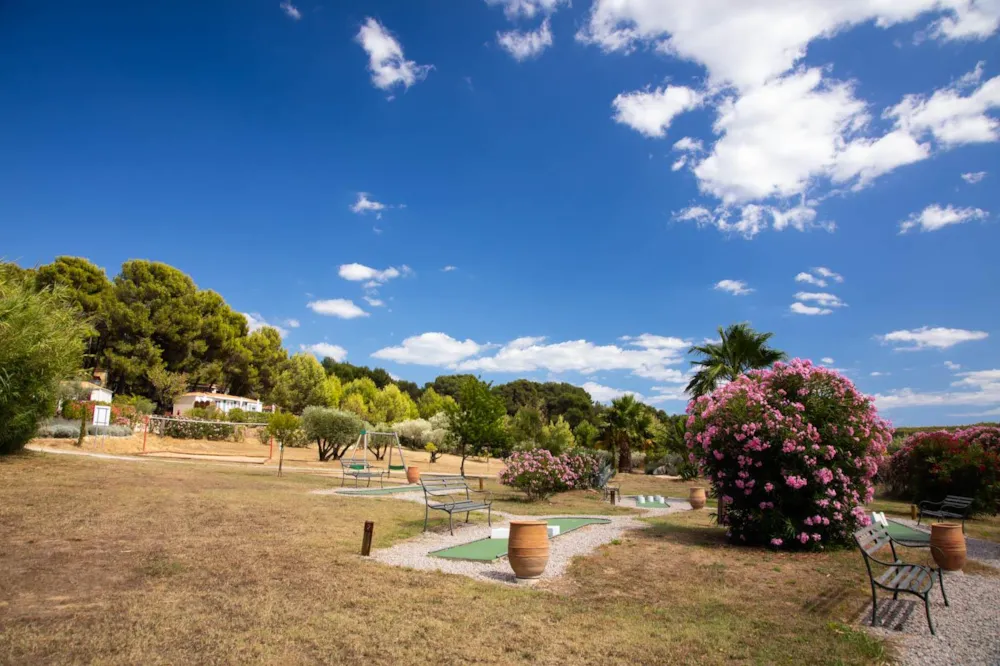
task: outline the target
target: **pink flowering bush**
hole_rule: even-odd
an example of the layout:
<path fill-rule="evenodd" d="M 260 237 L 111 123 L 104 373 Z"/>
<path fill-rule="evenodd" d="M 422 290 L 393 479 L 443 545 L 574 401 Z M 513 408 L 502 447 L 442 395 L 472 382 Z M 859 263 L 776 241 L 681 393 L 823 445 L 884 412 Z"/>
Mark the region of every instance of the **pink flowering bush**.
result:
<path fill-rule="evenodd" d="M 559 492 L 590 487 L 598 471 L 599 461 L 596 456 L 586 453 L 572 453 L 556 456 L 544 449 L 535 449 L 530 451 L 514 452 L 505 461 L 505 468 L 498 477 L 501 484 L 519 489 L 527 495 L 529 500 L 543 499 Z"/>
<path fill-rule="evenodd" d="M 686 440 L 693 460 L 712 483 L 721 502 L 726 504 L 725 521 L 734 542 L 783 548 L 816 549 L 833 544 L 848 544 L 853 531 L 871 523 L 863 506 L 874 498 L 873 479 L 892 436 L 891 426 L 878 415 L 871 399 L 856 390 L 850 381 L 836 372 L 813 365 L 807 360 L 775 364 L 772 369 L 751 372 L 689 404 Z"/>
<path fill-rule="evenodd" d="M 914 433 L 892 457 L 885 477 L 890 490 L 896 497 L 913 502 L 924 500 L 939 501 L 949 494 L 973 497 L 972 513 L 996 515 L 1000 509 L 1000 428 L 989 426 L 974 426 L 950 431 L 922 432 Z"/>

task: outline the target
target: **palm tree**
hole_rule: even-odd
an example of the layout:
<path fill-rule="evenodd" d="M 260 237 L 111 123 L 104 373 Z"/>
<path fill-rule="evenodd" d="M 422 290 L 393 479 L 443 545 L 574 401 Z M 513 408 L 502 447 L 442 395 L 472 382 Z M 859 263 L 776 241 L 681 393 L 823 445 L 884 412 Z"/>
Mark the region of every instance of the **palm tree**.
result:
<path fill-rule="evenodd" d="M 612 451 L 618 450 L 618 470 L 624 472 L 631 471 L 631 444 L 633 440 L 643 440 L 651 423 L 651 417 L 646 407 L 639 402 L 630 393 L 613 400 L 605 415 L 605 436 L 607 443 Z"/>
<path fill-rule="evenodd" d="M 691 363 L 699 368 L 687 387 L 687 391 L 695 397 L 711 393 L 721 381 L 733 381 L 740 375 L 750 370 L 769 367 L 776 362 L 786 358 L 786 353 L 767 346 L 767 341 L 772 337 L 773 333 L 758 333 L 745 323 L 741 323 L 718 329 L 721 342 L 692 346 L 688 352 L 700 354 L 701 358 Z"/>

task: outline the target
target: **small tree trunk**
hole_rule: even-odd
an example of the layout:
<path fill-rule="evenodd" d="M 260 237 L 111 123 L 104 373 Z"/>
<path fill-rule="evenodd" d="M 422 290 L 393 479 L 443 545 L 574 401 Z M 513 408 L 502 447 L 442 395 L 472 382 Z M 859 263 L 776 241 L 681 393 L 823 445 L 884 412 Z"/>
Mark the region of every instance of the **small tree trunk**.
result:
<path fill-rule="evenodd" d="M 279 457 L 278 476 L 281 477 L 282 473 L 283 458 L 284 448 L 284 444 L 283 440 L 279 442 Z"/>
<path fill-rule="evenodd" d="M 619 447 L 619 472 L 631 472 L 631 454 L 629 442 L 627 437 L 621 439 Z"/>
<path fill-rule="evenodd" d="M 81 407 L 82 411 L 80 430 L 76 444 L 77 447 L 82 447 L 86 433 L 87 425 L 87 408 L 86 403 L 82 403 Z"/>

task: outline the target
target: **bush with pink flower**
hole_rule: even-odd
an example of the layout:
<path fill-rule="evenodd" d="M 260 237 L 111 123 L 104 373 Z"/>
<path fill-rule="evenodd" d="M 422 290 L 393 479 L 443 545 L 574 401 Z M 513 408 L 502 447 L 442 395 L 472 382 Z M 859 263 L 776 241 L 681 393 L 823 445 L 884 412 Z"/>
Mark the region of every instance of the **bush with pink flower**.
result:
<path fill-rule="evenodd" d="M 505 461 L 505 468 L 498 477 L 501 484 L 519 489 L 527 495 L 529 500 L 543 499 L 559 492 L 590 487 L 597 473 L 600 463 L 597 457 L 588 453 L 572 453 L 556 456 L 544 449 L 534 449 L 526 451 L 514 452 Z"/>
<path fill-rule="evenodd" d="M 812 365 L 811 361 L 796 359 L 788 363 L 777 363 L 770 369 L 751 372 L 689 404 L 687 441 L 693 461 L 698 463 L 726 509 L 724 518 L 733 542 L 783 548 L 812 549 L 848 543 L 854 530 L 871 523 L 864 507 L 874 496 L 873 479 L 893 434 L 890 425 L 879 417 L 872 400 L 857 390 L 849 380 L 835 371 Z"/>
<path fill-rule="evenodd" d="M 884 477 L 892 495 L 913 502 L 924 500 L 941 501 L 947 494 L 973 497 L 971 513 L 996 515 L 1000 510 L 1000 428 L 989 426 L 974 426 L 950 431 L 920 432 L 911 435 L 892 457 Z"/>

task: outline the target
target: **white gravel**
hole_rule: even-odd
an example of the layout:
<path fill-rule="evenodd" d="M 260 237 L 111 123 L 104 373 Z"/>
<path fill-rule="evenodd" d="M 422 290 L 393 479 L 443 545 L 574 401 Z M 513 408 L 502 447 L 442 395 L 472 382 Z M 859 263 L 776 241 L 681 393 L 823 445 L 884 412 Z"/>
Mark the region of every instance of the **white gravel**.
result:
<path fill-rule="evenodd" d="M 936 576 L 931 599 L 931 615 L 937 635 L 932 636 L 928 628 L 922 600 L 911 595 L 902 595 L 894 601 L 890 593 L 880 590 L 878 596 L 877 628 L 871 627 L 871 603 L 867 603 L 857 622 L 875 634 L 892 640 L 897 647 L 901 663 L 908 666 L 1000 665 L 1000 578 L 990 578 L 956 572 L 944 572 L 944 585 L 951 606 L 945 606 Z M 1000 569 L 1000 544 L 967 537 L 967 552 L 969 559 Z M 929 527 L 901 518 L 893 518 L 899 522 L 929 533 Z"/>
<path fill-rule="evenodd" d="M 447 527 L 441 527 L 440 521 L 427 532 L 386 549 L 373 551 L 371 558 L 391 565 L 463 575 L 479 580 L 512 585 L 519 584 L 506 558 L 500 558 L 491 562 L 481 562 L 454 560 L 430 556 L 430 552 L 488 537 L 491 529 L 487 524 L 465 523 L 456 516 L 454 535 L 449 534 Z M 691 509 L 690 505 L 683 501 L 672 501 L 669 507 L 643 510 L 639 513 L 627 516 L 575 515 L 569 517 L 607 519 L 610 523 L 588 525 L 558 536 L 550 541 L 550 559 L 540 579 L 550 579 L 562 575 L 574 557 L 587 554 L 619 537 L 627 530 L 645 527 L 637 518 L 663 515 Z M 564 516 L 568 514 L 516 516 L 493 510 L 493 527 L 507 527 L 510 520 L 534 520 Z M 389 495 L 394 498 L 424 503 L 423 494 L 418 492 Z M 441 512 L 432 512 L 439 516 L 447 516 Z"/>

